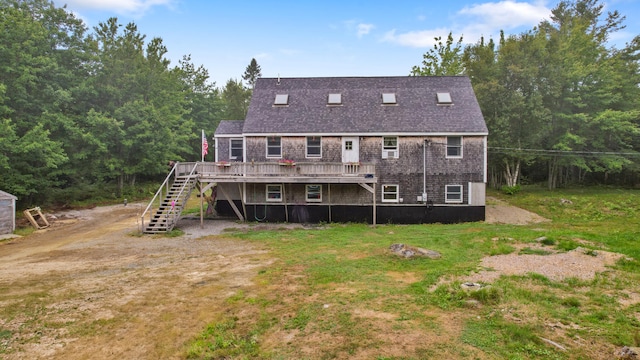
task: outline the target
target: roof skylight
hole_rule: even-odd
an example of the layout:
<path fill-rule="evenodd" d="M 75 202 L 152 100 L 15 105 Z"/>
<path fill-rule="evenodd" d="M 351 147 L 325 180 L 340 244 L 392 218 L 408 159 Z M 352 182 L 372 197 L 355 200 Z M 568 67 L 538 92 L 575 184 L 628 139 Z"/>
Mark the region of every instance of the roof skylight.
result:
<path fill-rule="evenodd" d="M 438 92 L 437 95 L 437 100 L 438 104 L 452 104 L 452 100 L 451 96 L 449 92 Z"/>
<path fill-rule="evenodd" d="M 382 103 L 385 104 L 396 104 L 396 94 L 394 93 L 382 93 Z"/>
<path fill-rule="evenodd" d="M 275 96 L 274 105 L 288 105 L 288 94 L 278 94 Z"/>
<path fill-rule="evenodd" d="M 342 104 L 341 95 L 341 93 L 330 93 L 328 96 L 328 100 L 327 104 L 330 105 L 338 105 Z"/>

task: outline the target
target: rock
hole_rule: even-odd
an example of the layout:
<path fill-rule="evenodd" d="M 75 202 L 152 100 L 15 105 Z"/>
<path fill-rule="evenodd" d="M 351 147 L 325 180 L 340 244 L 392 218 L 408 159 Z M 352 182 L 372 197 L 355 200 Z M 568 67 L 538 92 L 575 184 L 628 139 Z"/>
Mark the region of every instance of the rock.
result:
<path fill-rule="evenodd" d="M 421 257 L 426 257 L 432 259 L 439 259 L 442 255 L 436 251 L 397 243 L 398 244 L 392 244 L 389 248 L 392 252 L 398 255 L 406 258 L 410 258 L 418 256 Z"/>
<path fill-rule="evenodd" d="M 484 285 L 479 283 L 467 282 L 462 284 L 461 283 L 461 288 L 467 290 L 478 290 L 486 286 Z"/>
<path fill-rule="evenodd" d="M 624 347 L 617 351 L 615 355 L 618 359 L 631 360 L 640 359 L 640 348 L 636 347 L 632 347 L 624 346 Z"/>
<path fill-rule="evenodd" d="M 567 199 L 561 198 L 561 201 L 560 199 L 561 204 L 566 204 L 570 205 L 574 203 L 571 200 Z"/>

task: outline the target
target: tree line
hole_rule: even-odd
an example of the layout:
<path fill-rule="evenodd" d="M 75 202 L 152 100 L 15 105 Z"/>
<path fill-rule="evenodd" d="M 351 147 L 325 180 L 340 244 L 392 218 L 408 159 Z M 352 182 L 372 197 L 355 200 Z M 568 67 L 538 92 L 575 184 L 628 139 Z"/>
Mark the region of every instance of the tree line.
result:
<path fill-rule="evenodd" d="M 134 23 L 120 24 L 116 18 L 111 18 L 90 30 L 82 21 L 64 7 L 57 7 L 48 0 L 0 0 L 0 189 L 18 196 L 23 206 L 53 201 L 54 193 L 73 202 L 72 193 L 63 189 L 94 189 L 105 184 L 114 184 L 115 197 L 120 196 L 124 188 L 141 181 L 162 179 L 166 173 L 168 160 L 196 160 L 200 151 L 200 129 L 214 130 L 219 119 L 244 119 L 252 90 L 240 80 L 230 79 L 221 90 L 210 80 L 208 70 L 193 63 L 188 54 L 174 67 L 166 57 L 168 51 L 161 38 L 146 39 Z M 254 58 L 243 76 L 251 86 L 260 75 L 260 68 Z"/>
<path fill-rule="evenodd" d="M 244 119 L 256 78 L 261 76 L 260 66 L 252 59 L 241 80 L 231 79 L 220 89 L 211 81 L 206 68 L 196 65 L 187 54 L 174 67 L 166 57 L 168 51 L 161 38 L 146 39 L 134 23 L 120 24 L 116 18 L 111 18 L 90 29 L 65 7 L 57 7 L 48 0 L 0 0 L 0 189 L 17 195 L 22 205 L 39 204 L 62 198 L 74 201 L 70 188 L 82 194 L 113 184 L 115 198 L 121 195 L 124 188 L 142 181 L 163 179 L 169 160 L 188 161 L 197 159 L 200 152 L 200 129 L 213 131 L 220 119 Z M 621 49 L 608 45 L 611 35 L 624 28 L 624 17 L 616 11 L 605 14 L 598 0 L 561 1 L 553 10 L 551 18 L 528 31 L 515 35 L 506 35 L 464 46 L 462 36 L 456 42 L 451 34 L 424 54 L 421 65 L 413 67 L 411 75 L 466 75 L 470 77 L 489 129 L 489 177 L 491 185 L 514 187 L 523 182 L 546 182 L 550 188 L 572 184 L 602 183 L 628 185 L 640 184 L 640 35 Z"/>
<path fill-rule="evenodd" d="M 424 54 L 421 65 L 412 67 L 411 76 L 442 75 L 466 75 L 470 77 L 489 130 L 488 146 L 489 150 L 488 163 L 490 184 L 496 187 L 505 186 L 512 188 L 523 182 L 546 182 L 549 189 L 575 184 L 612 184 L 629 186 L 640 184 L 640 74 L 639 70 L 640 50 L 640 35 L 620 49 L 609 45 L 609 41 L 614 33 L 624 28 L 624 16 L 615 10 L 604 15 L 603 4 L 596 0 L 582 0 L 574 2 L 562 1 L 553 10 L 550 18 L 532 29 L 517 35 L 506 35 L 502 32 L 498 41 L 482 39 L 475 44 L 464 46 L 462 36 L 456 42 L 450 32 L 446 40 L 437 37 L 435 46 Z"/>

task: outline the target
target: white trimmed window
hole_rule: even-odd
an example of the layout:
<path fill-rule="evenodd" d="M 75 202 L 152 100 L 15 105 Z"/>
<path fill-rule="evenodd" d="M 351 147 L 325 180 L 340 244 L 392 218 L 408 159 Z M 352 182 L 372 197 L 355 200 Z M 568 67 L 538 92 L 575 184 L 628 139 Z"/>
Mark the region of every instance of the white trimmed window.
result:
<path fill-rule="evenodd" d="M 281 137 L 275 136 L 270 136 L 268 137 L 267 138 L 267 153 L 266 157 L 269 158 L 282 158 Z"/>
<path fill-rule="evenodd" d="M 463 154 L 462 150 L 462 137 L 460 136 L 451 136 L 447 137 L 447 147 L 446 152 L 447 150 L 446 157 L 449 158 L 462 158 Z"/>
<path fill-rule="evenodd" d="M 399 158 L 398 143 L 398 137 L 383 137 L 382 156 L 383 159 L 395 158 Z"/>
<path fill-rule="evenodd" d="M 243 160 L 243 140 L 240 138 L 233 138 L 231 139 L 230 140 L 230 148 L 229 159 Z"/>
<path fill-rule="evenodd" d="M 280 184 L 267 184 L 266 187 L 266 201 L 269 202 L 282 202 L 282 185 Z"/>
<path fill-rule="evenodd" d="M 382 185 L 382 202 L 395 202 L 395 203 L 399 202 L 399 186 L 397 185 L 390 185 L 386 184 L 388 185 Z"/>
<path fill-rule="evenodd" d="M 445 190 L 445 202 L 448 203 L 462 203 L 463 201 L 463 186 L 461 185 L 446 185 Z"/>
<path fill-rule="evenodd" d="M 321 138 L 320 136 L 308 136 L 310 137 L 306 137 L 306 157 L 309 158 L 318 158 L 322 157 Z"/>
<path fill-rule="evenodd" d="M 306 186 L 306 192 L 305 190 L 306 196 L 306 201 L 309 202 L 322 202 L 322 185 L 310 184 Z"/>

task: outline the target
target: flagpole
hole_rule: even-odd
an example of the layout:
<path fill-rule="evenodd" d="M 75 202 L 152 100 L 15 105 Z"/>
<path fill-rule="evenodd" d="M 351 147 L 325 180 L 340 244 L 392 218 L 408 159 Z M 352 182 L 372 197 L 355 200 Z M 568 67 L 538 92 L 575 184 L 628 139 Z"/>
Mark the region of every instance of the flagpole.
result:
<path fill-rule="evenodd" d="M 204 151 L 205 153 L 204 148 L 205 134 L 203 129 L 202 129 L 201 146 L 201 162 L 204 162 L 204 155 L 205 157 Z"/>

